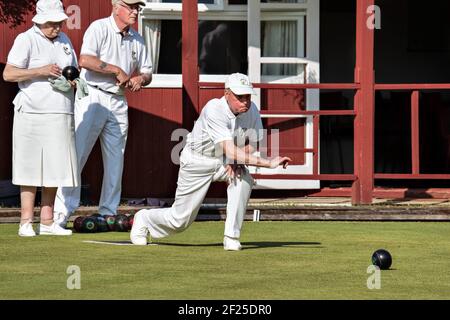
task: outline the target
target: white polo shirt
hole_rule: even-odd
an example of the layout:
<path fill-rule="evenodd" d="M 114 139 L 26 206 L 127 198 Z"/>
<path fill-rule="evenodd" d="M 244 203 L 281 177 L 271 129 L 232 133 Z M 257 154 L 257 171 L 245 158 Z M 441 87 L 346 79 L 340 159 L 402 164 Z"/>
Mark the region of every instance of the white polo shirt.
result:
<path fill-rule="evenodd" d="M 105 62 L 120 67 L 126 74 L 131 75 L 136 72 L 148 74 L 152 72 L 152 64 L 143 39 L 135 30 L 130 27 L 127 35 L 122 36 L 113 17 L 100 19 L 95 21 L 89 26 L 84 35 L 81 51 L 81 55 L 87 55 L 94 56 Z M 93 71 L 87 70 L 83 68 L 81 72 L 80 77 L 86 80 L 88 84 L 98 87 L 103 90 L 119 94 L 123 94 L 123 89 L 116 85 L 116 77 L 112 74 L 104 74 Z"/>
<path fill-rule="evenodd" d="M 253 101 L 248 111 L 237 116 L 233 114 L 225 98 L 225 96 L 220 99 L 213 99 L 209 101 L 203 109 L 193 128 L 192 132 L 188 134 L 185 148 L 188 148 L 198 154 L 209 157 L 220 157 L 223 155 L 217 153 L 215 149 L 218 143 L 228 140 L 235 140 L 236 145 L 243 147 L 247 138 L 252 142 L 260 141 L 263 137 L 262 131 L 263 127 L 259 111 Z"/>
<path fill-rule="evenodd" d="M 23 69 L 30 69 L 37 68 L 56 63 L 62 69 L 68 65 L 78 66 L 75 52 L 69 38 L 62 32 L 53 41 L 48 39 L 35 24 L 33 27 L 22 33 L 17 36 L 11 49 L 8 56 L 7 63 L 13 66 Z M 13 102 L 17 111 L 20 108 L 23 112 L 30 113 L 73 113 L 74 91 L 62 92 L 52 88 L 47 77 L 41 77 L 17 83 L 20 89 Z"/>

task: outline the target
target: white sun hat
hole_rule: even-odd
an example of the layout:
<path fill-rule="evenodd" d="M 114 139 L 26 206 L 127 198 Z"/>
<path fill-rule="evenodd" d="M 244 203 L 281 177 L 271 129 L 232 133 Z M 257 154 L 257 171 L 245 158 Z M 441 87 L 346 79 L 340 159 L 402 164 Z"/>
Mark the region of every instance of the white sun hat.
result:
<path fill-rule="evenodd" d="M 230 89 L 233 93 L 237 95 L 256 94 L 251 83 L 250 82 L 248 76 L 245 75 L 241 73 L 232 73 L 228 78 L 225 84 L 225 89 Z"/>
<path fill-rule="evenodd" d="M 43 24 L 47 22 L 59 22 L 68 19 L 68 16 L 65 14 L 62 2 L 59 0 L 39 0 L 36 5 L 36 14 L 31 21 L 38 24 Z"/>

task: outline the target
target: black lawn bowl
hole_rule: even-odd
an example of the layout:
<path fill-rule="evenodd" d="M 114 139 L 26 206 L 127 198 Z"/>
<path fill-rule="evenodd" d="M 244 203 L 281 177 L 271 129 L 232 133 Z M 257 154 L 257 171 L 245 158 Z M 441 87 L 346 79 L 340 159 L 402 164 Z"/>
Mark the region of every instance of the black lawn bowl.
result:
<path fill-rule="evenodd" d="M 104 217 L 106 218 L 105 219 L 107 223 L 108 230 L 110 231 L 114 231 L 115 229 L 115 216 L 109 215 Z"/>
<path fill-rule="evenodd" d="M 115 227 L 115 231 L 122 232 L 127 232 L 129 229 L 129 223 L 128 218 L 126 215 L 120 214 L 118 215 L 116 215 Z"/>
<path fill-rule="evenodd" d="M 74 220 L 73 225 L 73 227 L 75 231 L 79 233 L 83 232 L 82 230 L 83 220 L 87 217 L 83 216 L 79 216 Z"/>
<path fill-rule="evenodd" d="M 62 70 L 62 74 L 67 80 L 72 81 L 78 78 L 79 76 L 79 71 L 76 67 L 72 66 L 67 66 Z"/>
<path fill-rule="evenodd" d="M 392 257 L 390 253 L 386 250 L 382 249 L 379 249 L 374 252 L 372 256 L 372 264 L 378 266 L 381 270 L 385 270 L 389 269 L 392 263 Z"/>
<path fill-rule="evenodd" d="M 83 220 L 82 227 L 82 232 L 87 233 L 93 233 L 97 232 L 98 227 L 96 219 L 92 217 L 87 217 Z"/>
<path fill-rule="evenodd" d="M 108 224 L 106 220 L 103 216 L 100 215 L 95 217 L 97 222 L 97 231 L 100 232 L 105 232 L 109 231 Z"/>

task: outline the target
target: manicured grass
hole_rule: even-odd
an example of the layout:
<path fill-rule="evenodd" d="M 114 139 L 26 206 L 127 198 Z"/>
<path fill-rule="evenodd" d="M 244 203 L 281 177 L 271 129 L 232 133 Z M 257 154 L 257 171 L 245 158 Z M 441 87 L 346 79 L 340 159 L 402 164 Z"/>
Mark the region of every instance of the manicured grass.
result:
<path fill-rule="evenodd" d="M 129 233 L 74 234 L 70 237 L 39 236 L 32 238 L 18 238 L 16 225 L 6 224 L 0 225 L 0 299 L 233 299 L 422 299 L 450 299 L 450 223 L 384 222 L 249 222 L 245 221 L 241 240 L 244 250 L 237 252 L 224 252 L 222 245 L 223 222 L 196 222 L 185 232 L 157 241 L 157 245 L 142 247 L 85 243 L 84 240 L 110 241 L 128 241 Z M 368 290 L 367 285 L 368 269 L 372 252 L 382 247 L 390 251 L 393 257 L 392 270 L 381 271 L 381 289 Z M 79 265 L 81 272 L 81 290 L 68 290 L 66 284 L 70 275 L 66 271 L 70 265 Z"/>

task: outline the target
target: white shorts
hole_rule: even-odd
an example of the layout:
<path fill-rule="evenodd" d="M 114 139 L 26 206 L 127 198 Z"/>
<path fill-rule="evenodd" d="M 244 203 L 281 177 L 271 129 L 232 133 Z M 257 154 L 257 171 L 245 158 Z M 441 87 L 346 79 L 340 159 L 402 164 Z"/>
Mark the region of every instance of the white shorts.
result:
<path fill-rule="evenodd" d="M 74 187 L 79 185 L 79 176 L 75 146 L 74 123 L 73 115 L 69 114 L 47 114 L 25 113 L 15 110 L 13 130 L 13 177 L 12 181 L 14 185 L 45 187 Z"/>

